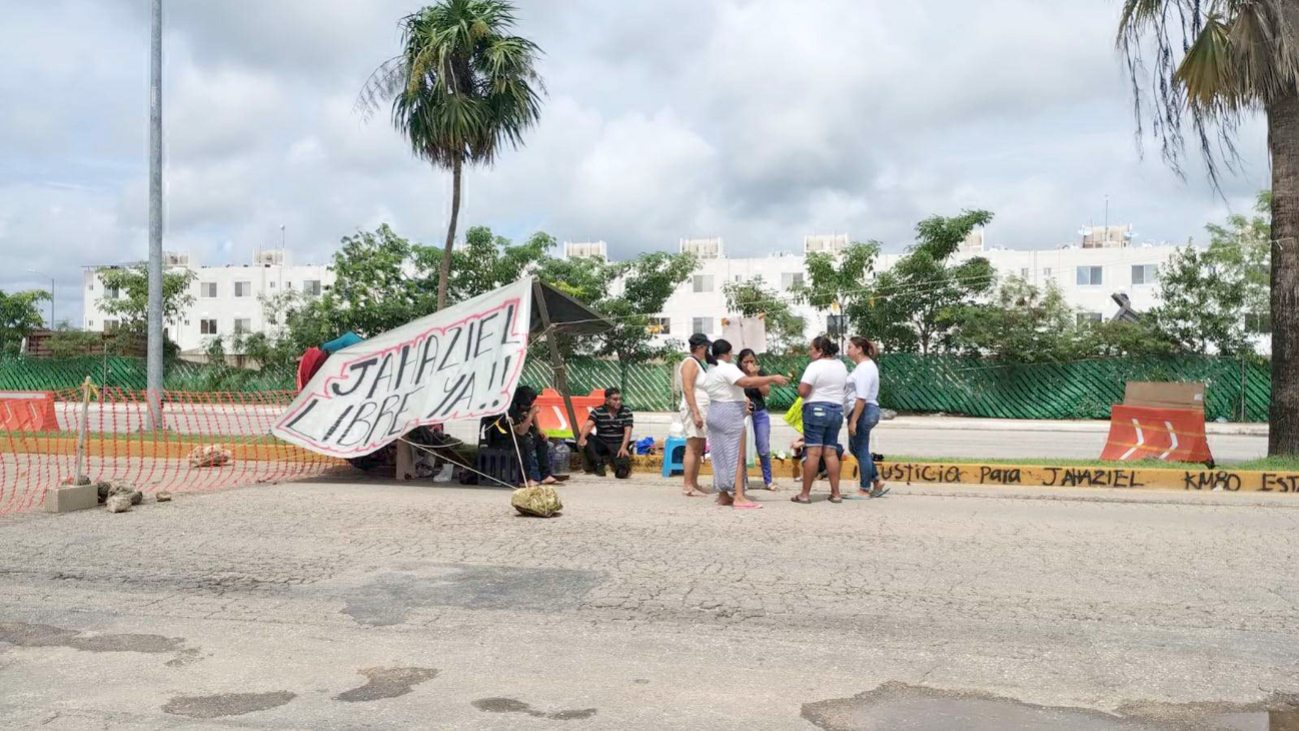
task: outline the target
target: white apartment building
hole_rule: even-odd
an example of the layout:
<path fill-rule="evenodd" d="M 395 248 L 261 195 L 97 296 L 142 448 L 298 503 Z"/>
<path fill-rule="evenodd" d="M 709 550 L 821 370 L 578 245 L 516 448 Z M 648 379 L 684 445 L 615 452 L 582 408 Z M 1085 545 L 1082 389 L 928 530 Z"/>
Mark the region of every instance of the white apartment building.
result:
<path fill-rule="evenodd" d="M 979 256 L 989 259 L 1001 278 L 1016 275 L 1041 288 L 1054 281 L 1080 320 L 1108 320 L 1120 309 L 1111 296 L 1116 293 L 1128 294 L 1133 308 L 1140 313 L 1158 303 L 1157 271 L 1178 249 L 1170 245 L 1083 248 L 1077 245 L 1041 250 L 984 249 L 983 232 L 975 232 L 954 256 L 957 261 Z M 723 287 L 728 282 L 738 282 L 761 276 L 767 288 L 775 289 L 783 297 L 805 280 L 805 254 L 815 251 L 837 251 L 848 244 L 828 241 L 828 237 L 808 236 L 803 253 L 785 252 L 759 258 L 730 259 L 722 255 L 702 259 L 693 279 L 670 298 L 663 311 L 654 316 L 658 340 L 686 340 L 694 331 L 716 336 L 722 331 L 721 321 L 728 313 Z M 794 305 L 795 312 L 805 320 L 807 336 L 828 331 L 827 314 L 803 305 Z M 884 254 L 876 260 L 876 272 L 890 269 L 904 254 Z"/>
<path fill-rule="evenodd" d="M 230 346 L 236 336 L 272 330 L 281 323 L 269 322 L 262 301 L 286 291 L 296 291 L 305 296 L 315 296 L 332 287 L 336 278 L 332 268 L 324 265 L 292 265 L 286 250 L 257 251 L 251 264 L 215 266 L 197 266 L 186 253 L 168 253 L 164 263 L 168 269 L 189 269 L 197 275 L 190 288 L 195 303 L 178 319 L 164 324 L 169 338 L 176 342 L 183 354 L 193 355 L 202 353 L 214 337 L 222 337 L 227 346 L 227 352 L 234 353 Z M 99 273 L 112 266 L 92 266 L 84 270 L 84 303 L 83 330 L 110 332 L 118 327 L 118 322 L 105 313 L 101 306 L 101 299 L 119 297 L 121 293 L 106 290 Z M 139 266 L 127 263 L 121 267 Z"/>

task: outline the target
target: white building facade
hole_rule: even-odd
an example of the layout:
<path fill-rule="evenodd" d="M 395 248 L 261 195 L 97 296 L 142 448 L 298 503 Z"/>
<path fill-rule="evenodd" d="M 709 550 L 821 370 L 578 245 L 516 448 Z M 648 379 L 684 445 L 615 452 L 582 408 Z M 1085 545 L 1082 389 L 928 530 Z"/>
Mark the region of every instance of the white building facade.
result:
<path fill-rule="evenodd" d="M 255 254 L 253 264 L 196 267 L 186 254 L 168 254 L 166 263 L 169 271 L 188 269 L 196 274 L 189 291 L 195 302 L 177 320 L 164 323 L 168 337 L 178 345 L 182 354 L 195 355 L 203 352 L 214 338 L 221 337 L 229 353 L 237 352 L 230 347 L 237 337 L 257 332 L 270 332 L 282 323 L 269 322 L 263 301 L 285 292 L 296 292 L 304 296 L 317 296 L 333 286 L 335 278 L 332 268 L 324 265 L 291 265 L 285 251 L 262 251 Z M 100 277 L 101 271 L 115 267 L 87 267 L 83 275 L 84 316 L 83 329 L 89 331 L 112 332 L 120 324 L 103 310 L 101 300 L 121 296 L 118 292 L 107 291 Z"/>

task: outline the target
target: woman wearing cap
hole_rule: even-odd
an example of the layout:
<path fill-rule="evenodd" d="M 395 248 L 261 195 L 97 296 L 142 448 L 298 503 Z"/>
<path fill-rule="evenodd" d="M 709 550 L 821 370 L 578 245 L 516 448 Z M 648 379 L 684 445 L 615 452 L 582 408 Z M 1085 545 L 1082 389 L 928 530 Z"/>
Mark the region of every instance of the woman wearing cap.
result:
<path fill-rule="evenodd" d="M 825 336 L 819 336 L 812 341 L 809 351 L 811 361 L 804 372 L 799 385 L 799 395 L 804 399 L 803 416 L 805 449 L 802 492 L 790 499 L 799 504 L 809 504 L 812 485 L 816 478 L 816 465 L 824 458 L 831 488 L 830 503 L 841 503 L 840 484 L 840 462 L 837 449 L 839 433 L 844 421 L 844 406 L 848 377 L 846 366 L 838 358 L 838 346 Z"/>
<path fill-rule="evenodd" d="M 690 497 L 702 496 L 707 494 L 697 482 L 706 444 L 707 433 L 705 421 L 709 403 L 707 393 L 703 390 L 711 344 L 706 335 L 697 332 L 689 338 L 689 354 L 678 367 L 678 377 L 683 393 L 680 414 L 686 440 L 686 446 L 683 463 L 684 469 L 683 495 Z"/>
<path fill-rule="evenodd" d="M 761 504 L 748 499 L 745 493 L 747 474 L 745 450 L 745 429 L 748 401 L 745 389 L 788 384 L 788 379 L 783 376 L 748 376 L 733 363 L 734 355 L 729 341 L 719 339 L 712 344 L 712 354 L 717 364 L 707 372 L 703 385 L 709 400 L 707 427 L 711 442 L 714 489 L 719 493 L 717 500 L 719 505 L 730 505 L 737 509 L 762 508 Z"/>

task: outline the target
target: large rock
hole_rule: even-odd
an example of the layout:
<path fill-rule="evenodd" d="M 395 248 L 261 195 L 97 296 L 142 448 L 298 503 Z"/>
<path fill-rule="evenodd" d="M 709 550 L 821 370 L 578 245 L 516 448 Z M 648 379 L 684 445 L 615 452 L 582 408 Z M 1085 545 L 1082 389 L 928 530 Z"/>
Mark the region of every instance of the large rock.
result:
<path fill-rule="evenodd" d="M 538 485 L 533 487 L 526 487 L 515 490 L 512 496 L 511 503 L 519 512 L 528 515 L 547 518 L 558 514 L 563 507 L 558 495 L 551 485 Z"/>
<path fill-rule="evenodd" d="M 106 506 L 110 512 L 115 513 L 130 511 L 132 503 L 129 495 L 119 493 L 109 497 L 106 502 Z"/>
<path fill-rule="evenodd" d="M 195 468 L 208 467 L 220 467 L 230 462 L 233 454 L 228 450 L 216 445 L 195 447 L 188 457 L 191 467 Z"/>
<path fill-rule="evenodd" d="M 172 499 L 172 494 L 167 491 L 159 491 L 156 495 L 156 502 L 170 502 Z"/>

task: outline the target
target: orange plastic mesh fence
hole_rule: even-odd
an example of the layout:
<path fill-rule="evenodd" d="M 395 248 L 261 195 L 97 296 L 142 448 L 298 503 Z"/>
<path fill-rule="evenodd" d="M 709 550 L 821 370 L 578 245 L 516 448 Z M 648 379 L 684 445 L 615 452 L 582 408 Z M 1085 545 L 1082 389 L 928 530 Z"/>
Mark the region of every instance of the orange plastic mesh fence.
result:
<path fill-rule="evenodd" d="M 269 437 L 270 428 L 295 396 L 293 391 L 193 393 L 164 392 L 162 429 L 150 428 L 147 393 L 111 388 L 93 395 L 86 410 L 84 472 L 93 483 L 102 480 L 128 483 L 147 494 L 160 491 L 189 492 L 315 477 L 345 463 Z M 76 479 L 78 434 L 83 411 L 81 389 L 54 393 L 58 431 L 0 431 L 0 516 L 40 507 L 45 489 Z"/>

